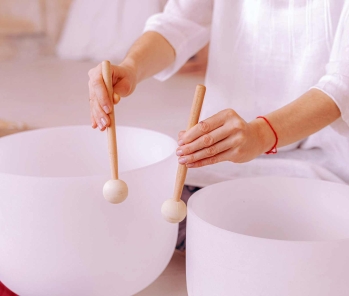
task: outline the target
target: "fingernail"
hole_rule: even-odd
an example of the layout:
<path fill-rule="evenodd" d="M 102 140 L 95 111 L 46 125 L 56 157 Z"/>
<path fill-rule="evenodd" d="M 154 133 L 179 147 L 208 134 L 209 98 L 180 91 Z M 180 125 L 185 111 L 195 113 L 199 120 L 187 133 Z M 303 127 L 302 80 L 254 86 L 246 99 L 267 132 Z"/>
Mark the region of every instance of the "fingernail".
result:
<path fill-rule="evenodd" d="M 185 164 L 187 161 L 185 157 L 180 157 L 182 158 L 179 158 L 178 162 L 181 164 Z"/>
<path fill-rule="evenodd" d="M 176 153 L 177 156 L 182 156 L 183 155 L 183 151 L 182 150 L 178 150 Z"/>
<path fill-rule="evenodd" d="M 110 111 L 110 110 L 108 106 L 104 106 L 103 109 L 108 115 Z"/>
<path fill-rule="evenodd" d="M 189 168 L 194 167 L 194 164 L 192 163 L 188 164 L 186 164 L 186 167 Z"/>
<path fill-rule="evenodd" d="M 98 126 L 100 130 L 104 128 L 103 127 L 101 123 L 98 123 Z"/>
<path fill-rule="evenodd" d="M 101 123 L 102 121 L 103 126 L 106 126 L 107 123 L 105 119 L 103 118 L 101 118 Z"/>
<path fill-rule="evenodd" d="M 184 144 L 183 140 L 179 140 L 178 143 L 179 146 L 185 145 Z"/>

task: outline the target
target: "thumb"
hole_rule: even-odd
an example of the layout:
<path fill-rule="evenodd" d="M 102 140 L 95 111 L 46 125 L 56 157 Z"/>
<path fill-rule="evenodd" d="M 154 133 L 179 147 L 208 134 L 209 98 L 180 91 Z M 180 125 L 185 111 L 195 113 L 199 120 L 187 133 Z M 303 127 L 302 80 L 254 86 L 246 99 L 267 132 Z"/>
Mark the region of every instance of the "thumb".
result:
<path fill-rule="evenodd" d="M 120 79 L 114 86 L 113 88 L 114 92 L 115 93 L 122 97 L 125 97 L 131 94 L 133 90 L 132 86 L 129 79 L 125 77 L 125 78 Z"/>
<path fill-rule="evenodd" d="M 120 96 L 116 93 L 114 91 L 113 96 L 113 101 L 114 105 L 118 104 L 120 100 Z"/>

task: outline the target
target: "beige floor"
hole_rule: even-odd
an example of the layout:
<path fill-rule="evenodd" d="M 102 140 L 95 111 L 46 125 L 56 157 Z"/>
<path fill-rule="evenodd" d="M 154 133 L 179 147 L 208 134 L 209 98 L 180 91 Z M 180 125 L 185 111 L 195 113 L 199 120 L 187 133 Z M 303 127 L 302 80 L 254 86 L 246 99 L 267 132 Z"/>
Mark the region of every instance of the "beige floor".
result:
<path fill-rule="evenodd" d="M 33 128 L 39 128 L 56 126 L 90 124 L 87 81 L 88 81 L 87 72 L 96 63 L 86 62 L 60 61 L 54 58 L 41 60 L 34 62 L 0 62 L 0 119 L 5 119 L 13 121 L 23 121 Z M 123 100 L 116 108 L 116 114 L 117 124 L 141 127 L 158 131 L 176 138 L 179 131 L 185 128 L 196 84 L 203 82 L 202 78 L 193 76 L 177 76 L 161 84 L 153 78 L 141 83 L 137 88 L 134 94 Z M 167 268 L 157 280 L 143 291 L 136 296 L 187 296 L 185 274 L 185 256 L 175 253 Z"/>
<path fill-rule="evenodd" d="M 134 296 L 187 296 L 186 282 L 185 273 L 185 256 L 179 253 L 175 252 L 168 266 L 158 279 L 145 289 Z"/>

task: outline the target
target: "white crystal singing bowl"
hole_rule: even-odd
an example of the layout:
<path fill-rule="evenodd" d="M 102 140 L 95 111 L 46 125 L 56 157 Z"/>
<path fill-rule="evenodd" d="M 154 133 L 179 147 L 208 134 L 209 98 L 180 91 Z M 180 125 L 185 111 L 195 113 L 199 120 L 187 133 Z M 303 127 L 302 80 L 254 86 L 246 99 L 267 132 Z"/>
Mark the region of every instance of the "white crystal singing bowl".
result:
<path fill-rule="evenodd" d="M 85 126 L 77 126 L 37 130 L 18 134 L 0 139 L 0 281 L 21 296 L 55 296 L 70 295 L 79 296 L 132 295 L 143 289 L 158 277 L 167 265 L 173 253 L 177 236 L 177 226 L 164 221 L 160 211 L 162 202 L 172 196 L 176 170 L 175 141 L 169 137 L 159 133 L 137 128 L 121 127 L 117 128 L 120 176 L 129 186 L 129 196 L 123 203 L 115 205 L 109 203 L 103 198 L 102 189 L 105 182 L 110 179 L 110 174 L 106 135 Z"/>
<path fill-rule="evenodd" d="M 349 296 L 349 186 L 321 181 L 305 179 L 268 177 L 228 181 L 204 188 L 193 195 L 188 202 L 187 249 L 187 283 L 190 296 L 235 295 L 258 296 Z"/>

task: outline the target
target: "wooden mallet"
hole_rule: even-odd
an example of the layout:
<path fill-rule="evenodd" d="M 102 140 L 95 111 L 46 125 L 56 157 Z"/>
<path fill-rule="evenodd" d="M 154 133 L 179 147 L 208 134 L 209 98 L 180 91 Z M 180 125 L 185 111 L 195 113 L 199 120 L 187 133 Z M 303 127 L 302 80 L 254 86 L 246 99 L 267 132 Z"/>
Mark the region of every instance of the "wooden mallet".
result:
<path fill-rule="evenodd" d="M 111 113 L 109 113 L 110 121 L 110 127 L 107 128 L 108 144 L 111 172 L 112 179 L 106 182 L 103 188 L 103 194 L 105 199 L 111 203 L 115 204 L 123 202 L 127 198 L 128 194 L 128 189 L 127 184 L 123 181 L 118 179 L 118 157 L 117 150 L 116 131 L 114 111 L 114 103 L 117 103 L 120 99 L 119 95 L 114 97 L 110 65 L 110 61 L 102 61 L 102 76 L 108 92 L 108 96 L 112 103 Z"/>
<path fill-rule="evenodd" d="M 173 223 L 178 223 L 182 221 L 186 216 L 187 211 L 185 203 L 181 199 L 182 192 L 187 173 L 187 169 L 186 165 L 179 164 L 177 172 L 174 193 L 173 198 L 166 200 L 163 204 L 161 210 L 163 216 L 168 222 Z M 197 124 L 199 119 L 202 106 L 205 94 L 206 87 L 202 85 L 197 85 L 192 106 L 189 121 L 187 129 L 188 130 Z"/>

